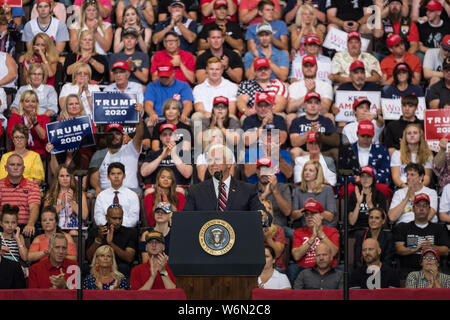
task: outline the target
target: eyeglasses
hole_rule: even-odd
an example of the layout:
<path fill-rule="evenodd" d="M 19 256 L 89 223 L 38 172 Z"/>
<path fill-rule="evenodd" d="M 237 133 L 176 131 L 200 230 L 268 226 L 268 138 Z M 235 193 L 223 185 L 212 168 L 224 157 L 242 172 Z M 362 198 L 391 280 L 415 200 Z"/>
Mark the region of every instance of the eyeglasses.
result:
<path fill-rule="evenodd" d="M 111 204 L 108 208 L 108 209 L 117 208 L 115 207 L 122 208 L 122 205 L 118 204 Z"/>
<path fill-rule="evenodd" d="M 25 138 L 25 136 L 16 136 L 12 138 L 15 140 L 24 140 Z"/>

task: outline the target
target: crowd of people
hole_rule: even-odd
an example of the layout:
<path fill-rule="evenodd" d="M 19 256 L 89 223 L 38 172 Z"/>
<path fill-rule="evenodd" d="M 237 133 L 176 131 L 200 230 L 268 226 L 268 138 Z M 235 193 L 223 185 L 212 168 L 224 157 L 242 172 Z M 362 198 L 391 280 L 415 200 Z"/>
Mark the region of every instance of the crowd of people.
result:
<path fill-rule="evenodd" d="M 344 181 L 348 180 L 348 218 L 352 256 L 349 284 L 353 288 L 403 287 L 418 288 L 450 287 L 447 260 L 450 245 L 447 226 L 450 222 L 450 156 L 448 135 L 432 147 L 425 138 L 423 109 L 450 109 L 450 3 L 445 0 L 140 0 L 22 0 L 23 7 L 0 7 L 0 209 L 0 288 L 71 288 L 69 280 L 77 263 L 77 238 L 85 240 L 85 265 L 81 266 L 84 288 L 103 290 L 144 290 L 176 287 L 176 278 L 169 267 L 172 217 L 185 211 L 262 211 L 266 263 L 257 281 L 262 289 L 337 289 L 343 287 L 343 219 Z M 56 153 L 48 135 L 47 124 L 89 115 L 96 144 Z M 94 123 L 94 94 L 101 92 L 120 92 L 136 96 L 137 123 Z M 400 117 L 386 119 L 379 98 L 397 101 Z M 340 50 L 327 44 L 328 34 L 344 33 Z M 337 101 L 337 95 L 352 94 L 349 110 Z M 88 170 L 85 177 L 73 175 L 76 169 Z M 78 216 L 84 221 L 79 235 Z"/>

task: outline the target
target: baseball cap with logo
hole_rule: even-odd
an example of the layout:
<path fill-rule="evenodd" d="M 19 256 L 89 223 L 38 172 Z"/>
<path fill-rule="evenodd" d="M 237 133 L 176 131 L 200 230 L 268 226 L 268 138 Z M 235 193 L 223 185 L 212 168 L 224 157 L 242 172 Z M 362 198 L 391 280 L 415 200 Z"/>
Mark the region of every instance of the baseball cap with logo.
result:
<path fill-rule="evenodd" d="M 431 11 L 442 11 L 443 9 L 443 8 L 442 4 L 438 1 L 434 0 L 430 0 L 425 7 L 427 9 Z"/>
<path fill-rule="evenodd" d="M 309 34 L 308 36 L 307 34 L 305 41 L 305 45 L 308 45 L 314 43 L 320 46 L 321 45 L 321 41 L 320 37 L 316 34 Z"/>
<path fill-rule="evenodd" d="M 371 121 L 367 120 L 364 120 L 359 122 L 357 132 L 358 135 L 369 135 L 373 137 L 374 135 L 374 125 Z"/>
<path fill-rule="evenodd" d="M 273 100 L 272 96 L 265 92 L 256 92 L 255 95 L 255 105 L 259 104 L 261 102 L 265 102 L 269 104 L 273 104 Z"/>
<path fill-rule="evenodd" d="M 445 35 L 441 42 L 441 46 L 446 50 L 450 51 L 450 34 L 446 34 L 448 35 Z"/>
<path fill-rule="evenodd" d="M 420 193 L 420 194 L 415 195 L 414 200 L 414 204 L 420 201 L 424 200 L 428 202 L 430 205 L 430 199 L 428 195 L 424 193 Z"/>
<path fill-rule="evenodd" d="M 307 55 L 303 57 L 302 61 L 302 65 L 306 65 L 304 64 L 309 63 L 313 65 L 317 65 L 317 61 L 315 57 L 311 55 Z"/>
<path fill-rule="evenodd" d="M 119 131 L 122 132 L 123 132 L 123 128 L 121 124 L 117 123 L 110 123 L 112 124 L 108 124 L 106 128 L 105 132 L 109 132 L 109 131 L 114 129 Z"/>
<path fill-rule="evenodd" d="M 363 166 L 360 171 L 361 175 L 362 173 L 366 173 L 370 175 L 374 178 L 376 178 L 375 174 L 375 170 L 374 167 L 367 165 L 368 166 Z"/>
<path fill-rule="evenodd" d="M 173 131 L 176 131 L 177 129 L 176 125 L 170 123 L 166 123 L 161 125 L 159 131 L 161 132 L 166 129 L 169 129 Z"/>
<path fill-rule="evenodd" d="M 349 33 L 347 37 L 347 41 L 348 41 L 353 38 L 358 38 L 360 41 L 361 39 L 360 33 L 356 32 L 357 31 L 353 31 Z"/>
<path fill-rule="evenodd" d="M 317 213 L 322 212 L 325 210 L 321 203 L 311 198 L 310 198 L 305 202 L 304 206 L 304 210 L 307 211 Z"/>
<path fill-rule="evenodd" d="M 359 60 L 355 60 L 350 66 L 350 72 L 351 72 L 358 69 L 364 69 L 365 71 L 365 67 L 364 62 Z"/>
<path fill-rule="evenodd" d="M 165 240 L 163 234 L 157 231 L 154 231 L 150 232 L 146 235 L 145 240 L 147 243 L 153 239 L 155 239 L 164 244 L 165 242 Z"/>
<path fill-rule="evenodd" d="M 401 62 L 397 64 L 396 68 L 396 72 L 399 72 L 400 70 L 404 71 L 408 71 L 411 69 L 409 69 L 407 64 L 405 63 Z"/>
<path fill-rule="evenodd" d="M 116 61 L 112 66 L 111 70 L 117 69 L 121 69 L 130 71 L 130 68 L 127 62 L 123 61 Z"/>
<path fill-rule="evenodd" d="M 169 61 L 167 61 L 159 64 L 157 67 L 158 76 L 161 77 L 169 77 L 172 75 L 174 68 L 173 64 Z"/>
<path fill-rule="evenodd" d="M 261 166 L 272 167 L 273 163 L 272 164 L 272 159 L 269 157 L 262 157 L 258 159 L 257 160 L 257 168 L 259 168 Z"/>
<path fill-rule="evenodd" d="M 229 99 L 226 97 L 222 96 L 218 96 L 214 98 L 213 102 L 213 106 L 216 106 L 218 104 L 223 104 L 227 106 L 229 105 Z"/>
<path fill-rule="evenodd" d="M 261 69 L 259 68 L 265 67 L 270 68 L 270 64 L 267 58 L 262 57 L 254 60 L 253 64 L 255 71 Z"/>
<path fill-rule="evenodd" d="M 272 35 L 273 31 L 273 30 L 270 24 L 266 22 L 262 22 L 257 25 L 256 32 L 257 35 L 263 32 L 271 33 Z"/>
<path fill-rule="evenodd" d="M 422 258 L 428 253 L 433 253 L 437 260 L 440 261 L 440 258 L 439 251 L 438 251 L 433 248 L 427 248 L 422 250 L 422 255 L 421 253 Z"/>
<path fill-rule="evenodd" d="M 225 0 L 217 0 L 214 5 L 214 9 L 216 9 L 222 6 L 228 7 L 228 2 Z"/>
<path fill-rule="evenodd" d="M 52 3 L 52 0 L 37 0 L 36 4 L 37 2 L 37 6 L 38 5 L 43 2 L 50 4 Z"/>
<path fill-rule="evenodd" d="M 398 45 L 401 41 L 402 43 L 402 38 L 397 34 L 392 34 L 387 38 L 386 43 L 389 48 Z"/>
<path fill-rule="evenodd" d="M 155 213 L 157 210 L 162 210 L 164 213 L 169 214 L 173 212 L 173 207 L 171 203 L 167 202 L 159 202 L 155 209 L 154 208 Z"/>
<path fill-rule="evenodd" d="M 368 103 L 370 107 L 371 103 L 368 99 L 369 98 L 363 97 L 359 97 L 355 99 L 352 108 L 353 106 L 353 111 L 355 111 L 358 106 L 363 103 Z"/>
<path fill-rule="evenodd" d="M 306 94 L 304 100 L 305 102 L 313 98 L 317 98 L 320 102 L 321 98 L 321 97 L 319 93 L 315 92 L 310 92 Z"/>

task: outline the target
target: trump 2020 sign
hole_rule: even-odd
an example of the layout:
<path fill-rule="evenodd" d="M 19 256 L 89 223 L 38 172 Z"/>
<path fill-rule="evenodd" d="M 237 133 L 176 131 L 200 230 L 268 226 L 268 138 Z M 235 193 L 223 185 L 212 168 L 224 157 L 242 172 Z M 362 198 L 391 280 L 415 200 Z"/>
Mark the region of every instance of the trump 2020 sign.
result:
<path fill-rule="evenodd" d="M 93 120 L 95 124 L 122 123 L 139 123 L 139 115 L 135 108 L 137 100 L 136 94 L 131 94 L 119 92 L 93 92 Z"/>
<path fill-rule="evenodd" d="M 54 148 L 51 153 L 55 154 L 67 151 L 75 150 L 79 147 L 86 147 L 95 145 L 95 143 L 90 116 L 83 116 L 46 124 L 48 140 L 53 146 Z"/>

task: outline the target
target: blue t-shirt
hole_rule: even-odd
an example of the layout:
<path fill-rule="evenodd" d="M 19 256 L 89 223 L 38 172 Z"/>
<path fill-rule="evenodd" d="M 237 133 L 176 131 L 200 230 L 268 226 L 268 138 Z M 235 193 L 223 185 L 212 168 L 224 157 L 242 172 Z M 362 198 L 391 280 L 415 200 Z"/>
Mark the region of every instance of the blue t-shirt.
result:
<path fill-rule="evenodd" d="M 162 113 L 162 107 L 165 101 L 170 98 L 174 98 L 175 95 L 179 95 L 181 102 L 188 100 L 192 101 L 194 100 L 192 92 L 190 86 L 185 82 L 174 79 L 173 85 L 167 86 L 163 86 L 159 80 L 151 83 L 146 87 L 144 95 L 144 101 L 152 101 L 154 104 L 154 110 L 159 116 L 163 116 Z"/>
<path fill-rule="evenodd" d="M 249 163 L 256 164 L 258 158 L 266 156 L 262 149 L 258 146 L 253 148 L 247 149 L 245 153 L 245 163 Z M 274 158 L 272 158 L 273 163 L 273 167 L 275 168 L 277 172 L 275 174 L 277 178 L 277 183 L 285 183 L 287 179 L 285 175 L 281 171 L 279 168 L 279 162 Z M 290 165 L 292 164 L 290 154 L 287 150 L 280 149 L 280 156 Z M 247 182 L 254 184 L 258 183 L 258 179 L 257 174 L 253 174 L 252 176 L 248 177 Z"/>
<path fill-rule="evenodd" d="M 258 118 L 257 114 L 253 114 L 253 115 L 246 117 L 243 123 L 242 128 L 244 132 L 250 129 L 260 127 L 262 123 L 262 120 Z M 275 114 L 273 116 L 273 123 L 276 129 L 287 131 L 286 123 L 283 117 Z"/>
<path fill-rule="evenodd" d="M 286 52 L 278 49 L 273 46 L 272 47 L 272 54 L 271 59 L 275 65 L 276 64 L 279 67 L 285 67 L 289 68 L 289 58 Z M 254 57 L 253 53 L 249 51 L 245 54 L 244 59 L 244 64 L 245 70 L 249 69 L 251 66 L 255 58 Z M 257 50 L 258 50 L 259 57 L 265 57 L 260 48 L 258 46 Z M 271 74 L 271 78 L 273 79 L 277 79 L 276 75 L 272 72 Z"/>
<path fill-rule="evenodd" d="M 318 122 L 321 124 L 320 131 L 323 134 L 331 134 L 336 132 L 336 128 L 330 119 L 319 114 L 319 118 L 315 120 L 310 120 L 305 117 L 307 116 L 302 116 L 297 118 L 293 120 L 289 132 L 289 134 L 297 133 L 301 135 L 307 133 L 311 128 L 311 122 Z M 306 144 L 300 147 L 306 151 Z M 323 146 L 323 151 L 328 149 Z"/>
<path fill-rule="evenodd" d="M 284 35 L 288 35 L 289 33 L 285 22 L 280 20 L 277 20 L 270 22 L 273 32 L 273 37 L 278 40 L 281 40 L 281 36 Z M 248 27 L 246 34 L 245 40 L 254 40 L 257 45 L 259 45 L 259 41 L 257 38 L 256 30 L 258 24 L 253 24 Z"/>
<path fill-rule="evenodd" d="M 183 50 L 190 52 L 195 55 L 196 54 L 195 47 L 195 41 L 191 44 L 178 32 L 174 28 L 169 31 L 173 31 L 177 33 L 180 40 L 180 49 Z M 182 24 L 188 29 L 193 32 L 197 34 L 197 26 L 196 22 L 192 20 L 185 17 L 183 17 L 182 20 Z M 171 20 L 170 16 L 167 20 L 157 23 L 155 27 L 154 34 L 155 34 L 163 30 L 169 26 L 171 21 Z"/>
<path fill-rule="evenodd" d="M 391 99 L 399 99 L 406 95 L 415 95 L 418 97 L 423 97 L 424 95 L 423 91 L 421 86 L 415 85 L 409 85 L 404 91 L 400 91 L 397 87 L 397 86 L 390 85 L 383 87 L 383 88 L 381 96 L 382 98 Z"/>

